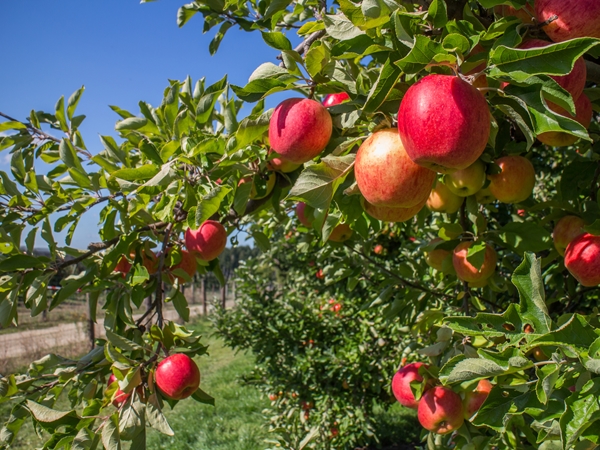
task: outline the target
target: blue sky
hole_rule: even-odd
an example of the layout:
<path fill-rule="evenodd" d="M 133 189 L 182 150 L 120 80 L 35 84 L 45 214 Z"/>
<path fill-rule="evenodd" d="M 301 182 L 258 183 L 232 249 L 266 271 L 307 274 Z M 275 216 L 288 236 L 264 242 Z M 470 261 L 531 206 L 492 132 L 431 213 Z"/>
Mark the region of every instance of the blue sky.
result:
<path fill-rule="evenodd" d="M 63 95 L 67 98 L 83 84 L 87 88 L 78 106 L 78 113 L 88 116 L 80 129 L 88 148 L 93 154 L 101 149 L 99 135 L 115 135 L 114 125 L 118 118 L 107 105 L 116 105 L 138 114 L 138 101 L 143 100 L 158 106 L 169 79 L 184 79 L 188 74 L 195 80 L 204 76 L 210 84 L 228 74 L 231 83 L 244 85 L 255 68 L 265 61 L 276 61 L 277 51 L 266 46 L 259 33 L 247 33 L 234 28 L 230 29 L 217 54 L 211 57 L 207 49 L 215 31 L 202 34 L 203 18 L 198 14 L 184 28 L 178 28 L 176 22 L 177 9 L 187 0 L 162 0 L 141 5 L 138 0 L 112 0 L 92 1 L 84 0 L 28 1 L 19 0 L 0 2 L 0 41 L 2 45 L 2 69 L 0 73 L 0 111 L 23 121 L 32 109 L 54 111 L 55 102 Z M 71 245 L 82 248 L 99 239 L 96 231 L 98 216 L 92 211 L 80 224 Z M 0 170 L 8 171 L 8 152 L 0 152 Z"/>

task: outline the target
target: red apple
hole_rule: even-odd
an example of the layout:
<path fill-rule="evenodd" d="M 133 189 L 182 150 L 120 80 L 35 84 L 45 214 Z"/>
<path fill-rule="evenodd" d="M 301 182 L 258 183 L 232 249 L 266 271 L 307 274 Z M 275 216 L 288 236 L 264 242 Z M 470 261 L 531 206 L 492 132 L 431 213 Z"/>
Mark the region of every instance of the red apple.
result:
<path fill-rule="evenodd" d="M 197 263 L 194 255 L 184 250 L 181 250 L 181 261 L 175 265 L 170 268 L 172 270 L 181 269 L 188 274 L 191 279 L 196 272 L 197 268 Z M 187 281 L 183 279 L 183 278 L 178 276 L 177 278 L 181 284 Z M 170 276 L 171 281 L 173 281 L 173 275 Z"/>
<path fill-rule="evenodd" d="M 315 275 L 317 279 L 323 279 L 325 277 L 323 272 L 322 269 L 318 269 Z"/>
<path fill-rule="evenodd" d="M 416 400 L 410 387 L 410 383 L 414 381 L 419 382 L 423 382 L 423 377 L 418 372 L 420 367 L 424 366 L 425 368 L 429 367 L 420 362 L 411 363 L 399 369 L 394 376 L 392 380 L 392 391 L 399 403 L 406 407 L 414 409 L 418 407 L 419 402 Z"/>
<path fill-rule="evenodd" d="M 582 285 L 588 287 L 596 286 L 600 284 L 600 236 L 596 236 L 588 233 L 585 233 L 575 238 L 566 248 L 564 261 L 566 267 L 573 276 Z"/>
<path fill-rule="evenodd" d="M 534 23 L 535 11 L 531 5 L 527 5 L 524 7 L 519 9 L 515 9 L 514 7 L 506 5 L 501 5 L 494 7 L 494 12 L 502 17 L 507 17 L 511 16 L 516 17 L 526 24 L 530 23 Z"/>
<path fill-rule="evenodd" d="M 411 208 L 422 202 L 428 196 L 436 176 L 435 172 L 415 164 L 408 156 L 396 129 L 384 129 L 374 133 L 361 145 L 357 153 L 354 168 L 355 175 L 359 190 L 368 202 L 375 206 L 384 206 L 398 208 Z"/>
<path fill-rule="evenodd" d="M 332 122 L 330 114 L 325 107 L 315 100 L 300 98 L 292 98 L 282 102 L 276 107 L 270 120 L 269 129 L 269 138 L 272 149 L 290 162 L 301 164 L 314 158 L 324 150 L 330 139 L 332 132 Z"/>
<path fill-rule="evenodd" d="M 442 182 L 439 180 L 431 192 L 427 200 L 426 204 L 429 210 L 436 212 L 443 212 L 449 214 L 456 213 L 460 208 L 465 198 L 456 195 Z"/>
<path fill-rule="evenodd" d="M 583 92 L 585 86 L 587 75 L 587 68 L 584 60 L 581 56 L 575 63 L 573 69 L 569 74 L 561 76 L 551 76 L 561 87 L 569 92 L 575 102 Z M 553 43 L 538 39 L 530 39 L 525 41 L 518 46 L 519 49 L 543 48 Z"/>
<path fill-rule="evenodd" d="M 344 92 L 340 93 L 328 94 L 323 101 L 323 105 L 328 108 L 342 103 L 350 99 L 349 95 L 347 93 Z"/>
<path fill-rule="evenodd" d="M 488 175 L 490 182 L 489 188 L 491 192 L 500 202 L 507 203 L 519 203 L 524 201 L 532 194 L 535 183 L 535 171 L 531 162 L 522 156 L 512 155 L 499 158 L 495 163 L 501 168 L 501 172 L 497 174 Z"/>
<path fill-rule="evenodd" d="M 113 399 L 112 404 L 116 407 L 118 408 L 130 397 L 131 393 L 127 393 L 123 392 L 119 387 L 113 395 Z M 109 387 L 112 383 L 117 381 L 117 379 L 114 374 L 111 374 L 108 379 L 107 384 Z"/>
<path fill-rule="evenodd" d="M 274 393 L 268 395 L 269 399 L 269 400 L 273 402 L 277 400 L 278 399 L 278 395 Z"/>
<path fill-rule="evenodd" d="M 227 240 L 227 232 L 221 223 L 213 220 L 207 220 L 196 230 L 188 229 L 185 233 L 185 241 L 187 249 L 191 252 L 197 254 L 199 258 L 206 261 L 210 261 L 216 258 L 222 253 L 226 246 Z"/>
<path fill-rule="evenodd" d="M 468 391 L 465 395 L 463 406 L 464 410 L 464 418 L 468 420 L 478 411 L 484 402 L 487 398 L 493 387 L 493 386 L 488 380 L 484 379 L 480 380 L 476 387 L 473 391 Z"/>
<path fill-rule="evenodd" d="M 452 252 L 441 248 L 434 248 L 434 249 L 426 253 L 426 263 L 431 267 L 441 272 L 443 271 L 443 264 L 446 259 L 449 258 Z M 440 238 L 436 238 L 431 241 L 430 245 L 433 245 L 435 243 L 441 243 L 444 241 Z"/>
<path fill-rule="evenodd" d="M 486 179 L 486 167 L 484 163 L 479 160 L 470 166 L 464 169 L 458 170 L 452 173 L 445 175 L 444 179 L 444 183 L 451 192 L 461 197 L 466 197 L 474 194 L 480 190 L 484 186 Z"/>
<path fill-rule="evenodd" d="M 467 241 L 459 244 L 453 251 L 453 265 L 459 279 L 470 283 L 474 283 L 479 281 L 486 280 L 492 276 L 495 271 L 497 262 L 497 255 L 495 250 L 488 243 L 486 246 L 483 265 L 478 269 L 469 262 L 467 258 L 468 253 L 468 249 L 472 246 L 473 242 Z"/>
<path fill-rule="evenodd" d="M 123 255 L 113 270 L 114 272 L 118 272 L 121 273 L 124 279 L 131 269 L 132 265 L 128 260 L 126 256 Z"/>
<path fill-rule="evenodd" d="M 419 404 L 417 413 L 419 422 L 425 429 L 438 434 L 446 434 L 454 431 L 461 427 L 464 422 L 464 416 L 461 396 L 446 387 L 436 386 L 424 393 Z"/>
<path fill-rule="evenodd" d="M 427 200 L 426 199 L 412 208 L 397 208 L 382 206 L 375 206 L 365 201 L 363 205 L 366 213 L 375 219 L 387 222 L 405 222 L 413 218 L 424 206 Z"/>
<path fill-rule="evenodd" d="M 328 239 L 329 241 L 342 243 L 347 240 L 352 236 L 353 232 L 348 224 L 343 223 L 336 226 L 331 233 Z"/>
<path fill-rule="evenodd" d="M 289 173 L 294 171 L 299 168 L 303 164 L 297 164 L 290 161 L 273 152 L 268 153 L 272 156 L 276 155 L 270 159 L 267 163 L 267 168 L 273 171 L 278 171 L 284 173 Z"/>
<path fill-rule="evenodd" d="M 313 218 L 311 217 L 307 217 L 306 212 L 306 207 L 307 205 L 303 202 L 299 202 L 296 206 L 296 213 L 299 220 L 302 224 L 308 228 L 312 227 Z M 309 206 L 312 214 L 313 209 Z"/>
<path fill-rule="evenodd" d="M 200 372 L 196 364 L 190 357 L 185 354 L 174 354 L 166 358 L 159 363 L 156 369 L 155 376 L 155 382 L 160 391 L 167 397 L 171 399 L 178 400 L 184 399 L 192 395 L 198 389 L 200 382 Z"/>
<path fill-rule="evenodd" d="M 581 94 L 575 102 L 576 116 L 574 117 L 564 109 L 555 104 L 548 102 L 548 108 L 557 113 L 575 120 L 581 124 L 586 129 L 590 126 L 593 114 L 593 110 L 591 101 L 585 94 Z M 543 143 L 555 147 L 569 146 L 574 144 L 579 138 L 568 133 L 562 132 L 546 132 L 538 135 L 537 139 Z"/>
<path fill-rule="evenodd" d="M 410 87 L 402 100 L 398 115 L 398 127 L 401 139 L 408 154 L 415 163 L 439 172 L 446 173 L 467 168 L 479 158 L 485 149 L 490 133 L 490 112 L 485 98 L 477 89 L 458 77 L 443 75 L 428 75 Z"/>
<path fill-rule="evenodd" d="M 584 220 L 576 216 L 569 215 L 560 219 L 556 224 L 553 231 L 553 239 L 555 248 L 561 256 L 564 256 L 567 245 L 577 237 L 585 233 L 583 229 L 585 225 Z"/>
<path fill-rule="evenodd" d="M 383 254 L 384 250 L 384 247 L 380 244 L 378 244 L 374 246 L 373 251 L 375 254 L 379 255 Z"/>
<path fill-rule="evenodd" d="M 600 3 L 596 0 L 535 0 L 535 10 L 537 21 L 543 23 L 555 16 L 558 18 L 545 26 L 544 30 L 553 42 L 561 42 L 580 37 L 591 37 L 600 38 Z"/>
<path fill-rule="evenodd" d="M 147 270 L 150 275 L 155 274 L 158 268 L 158 259 L 156 255 L 151 251 L 147 252 L 142 248 L 142 264 Z M 122 273 L 123 279 L 131 271 L 132 265 L 126 257 L 122 256 L 117 265 L 113 271 Z M 135 251 L 130 251 L 130 259 L 133 260 L 137 257 Z"/>

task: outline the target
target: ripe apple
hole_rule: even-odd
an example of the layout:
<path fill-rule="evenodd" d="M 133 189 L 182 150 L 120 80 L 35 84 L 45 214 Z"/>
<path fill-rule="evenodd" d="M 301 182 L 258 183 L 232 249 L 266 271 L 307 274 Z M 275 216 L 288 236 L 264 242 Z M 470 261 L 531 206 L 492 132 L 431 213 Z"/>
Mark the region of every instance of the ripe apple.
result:
<path fill-rule="evenodd" d="M 588 233 L 585 233 L 575 238 L 566 248 L 564 261 L 566 267 L 573 276 L 582 285 L 588 287 L 596 286 L 600 284 L 600 236 L 596 236 Z"/>
<path fill-rule="evenodd" d="M 158 266 L 158 259 L 155 253 L 151 251 L 147 252 L 142 248 L 142 264 L 147 270 L 150 275 L 156 273 Z M 129 272 L 131 271 L 132 265 L 126 257 L 122 256 L 118 263 L 113 271 L 116 272 L 120 272 L 124 279 Z M 133 260 L 135 259 L 136 255 L 135 251 L 130 251 L 130 259 Z"/>
<path fill-rule="evenodd" d="M 312 214 L 314 209 L 303 202 L 298 202 L 296 206 L 296 214 L 299 220 L 302 224 L 308 228 L 312 228 L 313 219 Z M 307 214 L 307 212 L 310 212 L 310 218 Z M 309 209 L 309 211 L 306 210 L 307 205 Z"/>
<path fill-rule="evenodd" d="M 399 369 L 393 377 L 391 387 L 392 387 L 392 391 L 399 403 L 406 407 L 414 409 L 418 407 L 419 402 L 416 400 L 410 387 L 410 383 L 414 381 L 419 382 L 423 382 L 423 377 L 418 372 L 420 367 L 424 366 L 425 368 L 429 367 L 420 362 L 411 363 Z"/>
<path fill-rule="evenodd" d="M 181 269 L 188 274 L 191 279 L 196 272 L 197 268 L 197 263 L 194 255 L 184 250 L 180 250 L 181 256 L 181 261 L 175 265 L 170 268 L 172 270 Z M 182 277 L 176 276 L 180 283 L 187 282 Z M 173 281 L 173 275 L 170 276 L 171 281 Z"/>
<path fill-rule="evenodd" d="M 415 163 L 439 172 L 446 173 L 467 168 L 479 158 L 485 149 L 490 133 L 490 112 L 485 98 L 477 89 L 458 77 L 432 74 L 425 77 L 410 87 L 402 100 L 398 115 L 398 128 L 402 142 L 409 156 Z"/>
<path fill-rule="evenodd" d="M 396 208 L 384 206 L 375 206 L 365 201 L 363 205 L 365 212 L 375 219 L 387 222 L 405 222 L 413 218 L 424 206 L 427 200 L 427 198 L 420 203 L 413 207 L 409 208 Z"/>
<path fill-rule="evenodd" d="M 318 269 L 315 275 L 317 279 L 323 279 L 325 276 L 322 270 L 323 269 Z"/>
<path fill-rule="evenodd" d="M 210 261 L 216 258 L 222 253 L 226 246 L 227 240 L 227 232 L 221 223 L 213 220 L 206 220 L 197 230 L 187 229 L 185 233 L 185 241 L 187 249 L 191 252 L 195 253 L 201 260 Z"/>
<path fill-rule="evenodd" d="M 118 408 L 130 397 L 131 393 L 127 393 L 123 392 L 119 387 L 113 395 L 113 399 L 112 404 Z M 114 374 L 111 374 L 106 382 L 109 387 L 112 383 L 118 381 Z"/>
<path fill-rule="evenodd" d="M 464 410 L 464 418 L 468 420 L 478 411 L 492 390 L 493 386 L 488 380 L 484 379 L 480 380 L 476 387 L 473 391 L 468 391 L 465 395 L 463 406 Z"/>
<path fill-rule="evenodd" d="M 436 212 L 443 212 L 449 214 L 456 213 L 460 208 L 464 200 L 464 198 L 454 194 L 442 181 L 438 181 L 428 197 L 426 204 L 429 210 Z"/>
<path fill-rule="evenodd" d="M 500 202 L 507 203 L 519 203 L 525 200 L 532 194 L 535 183 L 535 171 L 531 162 L 522 156 L 514 155 L 499 158 L 495 163 L 501 168 L 501 172 L 497 174 L 488 175 L 490 182 L 489 188 L 491 192 Z"/>
<path fill-rule="evenodd" d="M 446 387 L 437 386 L 430 389 L 424 393 L 418 406 L 418 420 L 423 427 L 428 430 L 438 434 L 447 434 L 461 427 L 464 422 L 464 417 L 462 401 L 461 397 L 450 389 Z"/>
<path fill-rule="evenodd" d="M 353 232 L 348 224 L 343 223 L 336 226 L 331 233 L 328 239 L 329 241 L 342 243 L 347 240 L 352 236 Z"/>
<path fill-rule="evenodd" d="M 585 221 L 579 217 L 571 215 L 569 215 L 560 219 L 556 224 L 553 231 L 553 239 L 555 248 L 561 256 L 565 256 L 565 251 L 569 243 L 579 236 L 586 232 L 582 229 L 585 225 Z"/>
<path fill-rule="evenodd" d="M 444 183 L 451 192 L 461 197 L 466 197 L 474 194 L 480 190 L 484 186 L 486 179 L 486 168 L 484 163 L 479 160 L 470 166 L 464 169 L 458 170 L 444 176 Z"/>
<path fill-rule="evenodd" d="M 574 117 L 565 110 L 557 105 L 547 101 L 549 109 L 557 113 L 575 120 L 581 124 L 586 129 L 590 126 L 593 114 L 592 104 L 588 96 L 582 93 L 575 102 L 576 117 Z M 555 147 L 569 146 L 574 144 L 579 138 L 573 135 L 563 132 L 546 132 L 538 135 L 537 139 L 543 143 L 550 146 Z"/>
<path fill-rule="evenodd" d="M 292 98 L 284 101 L 276 107 L 270 120 L 269 129 L 269 140 L 273 150 L 289 161 L 299 164 L 309 161 L 321 153 L 329 142 L 332 132 L 332 119 L 326 108 L 317 101 L 303 98 Z"/>
<path fill-rule="evenodd" d="M 583 57 L 579 57 L 576 61 L 572 70 L 569 74 L 561 76 L 551 76 L 561 87 L 569 92 L 575 101 L 577 100 L 584 90 L 587 76 L 587 69 Z M 518 46 L 519 49 L 543 48 L 553 43 L 538 39 L 528 39 Z"/>
<path fill-rule="evenodd" d="M 323 103 L 323 105 L 327 108 L 340 104 L 350 99 L 349 95 L 345 92 L 330 94 L 329 94 L 324 98 Z"/>
<path fill-rule="evenodd" d="M 477 202 L 480 204 L 487 204 L 492 203 L 497 200 L 492 193 L 488 185 L 488 187 L 482 189 L 475 194 Z"/>
<path fill-rule="evenodd" d="M 510 17 L 508 16 L 516 17 L 526 24 L 533 23 L 535 22 L 535 11 L 531 5 L 527 5 L 523 8 L 517 9 L 511 6 L 505 5 L 501 5 L 494 7 L 494 12 L 498 15 L 502 17 Z"/>
<path fill-rule="evenodd" d="M 440 248 L 434 248 L 434 249 L 426 253 L 426 263 L 431 267 L 438 271 L 442 272 L 443 264 L 446 259 L 449 258 L 452 253 L 450 251 Z M 434 238 L 430 243 L 430 245 L 443 242 L 442 238 Z"/>
<path fill-rule="evenodd" d="M 389 128 L 378 131 L 367 138 L 358 150 L 354 167 L 354 171 L 359 190 L 368 202 L 375 206 L 384 206 L 398 208 L 411 208 L 422 202 L 428 196 L 436 176 L 435 172 L 415 164 L 409 157 L 401 141 L 397 130 Z"/>
<path fill-rule="evenodd" d="M 468 249 L 472 246 L 473 242 L 466 241 L 459 244 L 453 251 L 453 265 L 459 279 L 471 283 L 487 279 L 492 276 L 495 271 L 497 262 L 497 255 L 495 250 L 487 243 L 484 258 L 484 262 L 479 270 L 468 261 L 467 257 L 468 253 Z"/>
<path fill-rule="evenodd" d="M 375 254 L 379 255 L 383 254 L 384 250 L 384 247 L 380 244 L 378 244 L 374 246 L 373 251 Z"/>
<path fill-rule="evenodd" d="M 600 38 L 600 3 L 596 0 L 535 0 L 535 10 L 537 21 L 542 24 L 556 15 L 557 19 L 545 26 L 544 30 L 553 42 L 561 42 L 580 37 L 589 37 Z"/>
<path fill-rule="evenodd" d="M 275 401 L 278 399 L 278 395 L 275 393 L 270 393 L 268 397 L 270 401 L 274 402 Z"/>
<path fill-rule="evenodd" d="M 290 161 L 282 157 L 275 152 L 270 151 L 269 155 L 273 156 L 267 163 L 267 168 L 273 171 L 278 171 L 284 173 L 289 173 L 294 171 L 299 168 L 303 164 L 297 164 Z"/>
<path fill-rule="evenodd" d="M 160 391 L 167 397 L 171 399 L 178 400 L 184 399 L 192 395 L 198 389 L 200 382 L 200 372 L 195 362 L 186 354 L 178 353 L 170 356 L 161 361 L 156 368 L 155 377 L 156 384 Z"/>

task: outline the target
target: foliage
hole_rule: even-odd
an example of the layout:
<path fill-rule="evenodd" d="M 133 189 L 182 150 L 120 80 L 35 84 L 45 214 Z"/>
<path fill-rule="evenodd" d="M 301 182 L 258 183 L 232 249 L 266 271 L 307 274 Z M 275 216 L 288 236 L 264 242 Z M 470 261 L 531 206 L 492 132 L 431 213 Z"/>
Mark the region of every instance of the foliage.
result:
<path fill-rule="evenodd" d="M 1 400 L 15 400 L 13 413 L 0 435 L 0 445 L 9 445 L 25 419 L 53 433 L 45 447 L 91 448 L 101 442 L 108 449 L 120 448 L 122 439 L 143 447 L 146 424 L 170 434 L 161 412 L 162 400 L 153 387 L 152 372 L 160 356 L 173 350 L 202 355 L 206 350 L 195 333 L 162 319 L 163 301 L 172 301 L 184 321 L 190 312 L 178 285 L 190 279 L 180 267 L 182 233 L 214 216 L 224 224 L 235 246 L 239 231 L 247 231 L 261 250 L 268 253 L 278 232 L 295 224 L 288 211 L 294 200 L 302 200 L 315 210 L 313 228 L 297 227 L 303 233 L 289 253 L 305 253 L 318 244 L 329 259 L 323 270 L 327 286 L 346 282 L 346 292 L 365 290 L 363 273 L 373 273 L 364 315 L 380 314 L 390 319 L 389 328 L 408 326 L 417 334 L 413 341 L 432 362 L 431 376 L 461 393 L 479 378 L 493 379 L 495 388 L 475 419 L 462 427 L 455 438 L 427 435 L 428 447 L 503 448 L 583 448 L 598 443 L 597 286 L 583 288 L 569 273 L 551 241 L 552 224 L 568 213 L 584 218 L 589 233 L 599 233 L 598 168 L 598 116 L 588 128 L 547 108 L 550 101 L 573 113 L 573 97 L 549 77 L 568 73 L 583 54 L 590 66 L 587 94 L 598 109 L 597 39 L 579 38 L 537 49 L 517 50 L 524 37 L 544 37 L 540 25 L 526 25 L 512 17 L 493 16 L 494 5 L 524 6 L 524 0 L 495 0 L 394 2 L 383 0 L 320 2 L 269 1 L 231 2 L 194 1 L 178 10 L 180 26 L 198 14 L 204 18 L 204 31 L 220 25 L 210 49 L 216 51 L 227 30 L 236 25 L 247 31 L 260 30 L 266 44 L 280 51 L 280 64 L 266 62 L 256 69 L 245 86 L 228 85 L 226 77 L 210 86 L 203 80 L 170 81 L 158 107 L 141 101 L 139 115 L 112 106 L 120 118 L 115 127 L 122 141 L 101 135 L 102 151 L 92 155 L 78 129 L 85 116 L 74 113 L 84 88 L 58 101 L 54 112 L 32 111 L 26 122 L 3 114 L 1 148 L 11 153 L 11 174 L 0 171 L 0 325 L 18 324 L 17 303 L 22 300 L 34 315 L 55 307 L 79 289 L 90 294 L 91 312 L 101 306 L 106 312 L 107 341 L 98 341 L 98 349 L 77 362 L 51 356 L 32 364 L 27 374 L 7 375 L 0 382 Z M 457 73 L 470 82 L 485 75 L 488 88 L 483 88 L 492 114 L 492 133 L 482 158 L 488 174 L 498 173 L 497 157 L 522 154 L 534 164 L 537 180 L 534 195 L 518 205 L 495 202 L 481 206 L 472 195 L 457 214 L 429 213 L 425 208 L 411 221 L 389 227 L 365 214 L 352 170 L 358 144 L 374 130 L 395 125 L 396 113 L 405 91 L 426 73 Z M 290 174 L 277 173 L 276 189 L 261 199 L 250 199 L 250 183 L 238 185 L 242 178 L 252 176 L 258 191 L 266 190 L 268 147 L 265 137 L 272 111 L 265 109 L 265 97 L 283 91 L 318 98 L 327 93 L 347 91 L 351 101 L 329 108 L 334 124 L 333 136 L 321 156 Z M 452 250 L 461 241 L 476 241 L 467 256 L 472 265 L 481 267 L 486 242 L 494 246 L 500 258 L 496 273 L 484 288 L 461 283 L 448 267 L 442 271 L 429 270 L 424 259 L 434 237 L 442 238 L 441 248 Z M 100 208 L 100 243 L 91 244 L 87 252 L 68 247 L 81 216 L 94 207 Z M 95 389 L 112 370 L 131 399 L 116 412 L 109 403 L 114 389 Z M 577 145 L 554 150 L 535 141 L 538 134 L 559 131 L 578 137 Z M 61 270 L 82 263 L 84 271 L 65 278 L 48 305 L 46 291 L 51 278 Z M 343 248 L 327 239 L 340 221 L 350 225 L 355 234 Z M 386 255 L 368 256 L 384 230 L 395 235 Z M 211 272 L 223 283 L 220 263 L 197 260 L 199 274 Z M 150 310 L 141 319 L 132 317 L 132 308 L 154 295 Z M 126 277 L 112 271 L 124 255 L 134 266 Z M 52 409 L 61 393 L 70 399 L 71 411 Z M 48 257 L 32 254 L 39 237 L 49 247 Z M 158 269 L 152 275 L 144 263 L 155 248 Z M 67 229 L 66 248 L 57 244 L 52 233 Z M 314 310 L 318 298 L 307 293 L 306 312 Z M 36 172 L 36 159 L 52 166 L 46 174 Z M 399 364 L 397 349 L 388 350 L 389 365 Z M 542 347 L 542 361 L 534 363 L 529 352 Z M 100 292 L 109 290 L 105 304 L 97 305 Z M 213 400 L 201 391 L 194 398 L 208 403 Z M 293 32 L 305 39 L 293 49 Z M 473 75 L 464 75 L 482 64 L 486 67 Z M 382 378 L 371 387 L 385 391 Z"/>

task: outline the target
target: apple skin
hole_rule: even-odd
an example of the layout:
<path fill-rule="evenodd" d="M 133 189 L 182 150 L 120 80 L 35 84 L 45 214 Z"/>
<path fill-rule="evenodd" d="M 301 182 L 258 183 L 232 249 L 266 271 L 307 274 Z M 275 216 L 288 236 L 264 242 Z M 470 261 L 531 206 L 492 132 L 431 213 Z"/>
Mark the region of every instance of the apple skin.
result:
<path fill-rule="evenodd" d="M 576 113 L 575 117 L 559 106 L 547 101 L 549 109 L 557 113 L 575 120 L 581 124 L 586 129 L 590 126 L 593 114 L 592 104 L 588 96 L 582 93 L 574 104 Z M 538 135 L 537 138 L 540 142 L 553 147 L 560 147 L 573 145 L 579 138 L 570 134 L 562 132 L 546 132 Z"/>
<path fill-rule="evenodd" d="M 600 285 L 600 236 L 596 236 L 588 233 L 585 233 L 575 238 L 566 248 L 564 261 L 566 267 L 571 274 L 582 286 L 589 287 Z"/>
<path fill-rule="evenodd" d="M 317 101 L 304 98 L 292 98 L 284 101 L 276 107 L 270 120 L 269 129 L 269 141 L 273 150 L 292 163 L 301 164 L 313 159 L 323 151 L 331 138 L 332 130 L 332 119 L 326 108 Z"/>
<path fill-rule="evenodd" d="M 405 222 L 413 218 L 424 206 L 428 199 L 424 199 L 420 204 L 410 208 L 396 208 L 384 206 L 375 206 L 365 201 L 363 205 L 365 212 L 373 218 L 386 222 Z"/>
<path fill-rule="evenodd" d="M 428 75 L 410 87 L 402 100 L 398 115 L 398 128 L 402 142 L 409 156 L 415 163 L 442 173 L 449 173 L 453 171 L 467 168 L 479 158 L 485 149 L 490 133 L 490 112 L 485 98 L 477 89 L 458 77 L 443 75 Z"/>
<path fill-rule="evenodd" d="M 436 386 L 425 392 L 420 400 L 417 413 L 419 422 L 425 429 L 438 434 L 447 434 L 461 427 L 464 422 L 464 417 L 462 401 L 461 397 L 450 389 L 446 387 Z"/>
<path fill-rule="evenodd" d="M 384 206 L 398 208 L 411 208 L 422 202 L 429 195 L 436 176 L 435 172 L 414 163 L 408 155 L 403 145 L 397 130 L 390 128 L 375 132 L 364 141 L 357 153 L 354 167 L 354 171 L 359 190 L 368 202 L 375 206 Z"/>
<path fill-rule="evenodd" d="M 302 224 L 308 228 L 312 228 L 312 220 L 311 220 L 307 217 L 305 213 L 306 203 L 302 202 L 298 202 L 296 206 L 296 214 L 299 220 Z"/>
<path fill-rule="evenodd" d="M 413 381 L 422 382 L 423 378 L 418 372 L 419 368 L 423 365 L 426 369 L 428 366 L 420 362 L 411 363 L 399 369 L 393 377 L 391 386 L 393 394 L 400 404 L 408 408 L 417 409 L 419 403 L 415 398 L 410 387 L 410 383 Z"/>
<path fill-rule="evenodd" d="M 186 354 L 178 353 L 170 356 L 162 360 L 158 365 L 155 372 L 155 383 L 159 390 L 167 397 L 171 399 L 178 400 L 184 399 L 192 395 L 198 388 L 200 384 L 200 372 L 195 362 Z"/>
<path fill-rule="evenodd" d="M 327 108 L 340 104 L 350 99 L 350 96 L 345 92 L 340 93 L 328 94 L 323 101 L 323 105 Z"/>
<path fill-rule="evenodd" d="M 441 248 L 434 248 L 434 249 L 426 253 L 426 263 L 431 267 L 440 272 L 443 272 L 443 262 L 453 253 L 449 251 Z M 437 242 L 443 242 L 442 238 L 436 238 L 431 241 L 430 244 L 431 245 Z"/>
<path fill-rule="evenodd" d="M 514 155 L 502 157 L 495 161 L 497 165 L 501 167 L 501 172 L 497 174 L 488 175 L 490 182 L 489 188 L 491 192 L 500 202 L 507 203 L 519 203 L 525 200 L 532 194 L 535 183 L 535 171 L 531 162 L 522 156 Z"/>
<path fill-rule="evenodd" d="M 436 212 L 441 212 L 449 214 L 456 213 L 460 208 L 465 198 L 458 196 L 451 191 L 445 184 L 440 181 L 439 180 L 431 192 L 426 204 L 429 210 Z"/>
<path fill-rule="evenodd" d="M 188 274 L 191 279 L 194 275 L 196 273 L 197 267 L 195 256 L 191 253 L 181 249 L 181 261 L 169 269 L 174 270 L 179 268 Z M 181 284 L 187 281 L 183 279 L 183 278 L 178 276 L 177 278 Z M 171 274 L 170 278 L 173 280 L 173 276 Z"/>
<path fill-rule="evenodd" d="M 336 226 L 331 233 L 328 239 L 329 241 L 341 243 L 351 238 L 353 231 L 348 224 L 343 223 Z"/>
<path fill-rule="evenodd" d="M 467 259 L 468 250 L 474 242 L 467 241 L 459 244 L 453 251 L 453 265 L 458 278 L 469 283 L 473 283 L 486 280 L 492 276 L 496 269 L 497 259 L 496 251 L 488 243 L 486 246 L 484 261 L 484 263 L 478 271 Z"/>
<path fill-rule="evenodd" d="M 507 17 L 511 16 L 516 17 L 526 24 L 530 23 L 534 23 L 535 19 L 535 11 L 531 5 L 526 5 L 524 8 L 516 9 L 514 7 L 506 5 L 500 5 L 495 7 L 494 8 L 494 12 L 498 15 L 502 17 Z"/>
<path fill-rule="evenodd" d="M 478 411 L 491 392 L 493 386 L 487 379 L 481 379 L 474 390 L 470 391 L 465 394 L 465 398 L 463 404 L 464 414 L 464 418 L 468 420 Z"/>
<path fill-rule="evenodd" d="M 543 28 L 552 41 L 557 42 L 561 42 L 580 37 L 591 37 L 600 38 L 600 3 L 596 0 L 535 0 L 535 10 L 537 21 L 543 23 L 555 15 L 559 17 Z"/>
<path fill-rule="evenodd" d="M 126 402 L 129 397 L 130 397 L 131 393 L 127 393 L 123 392 L 120 388 L 117 388 L 117 390 L 114 394 L 112 403 L 115 407 L 119 408 L 122 404 Z M 109 387 L 112 383 L 117 381 L 117 379 L 114 374 L 111 374 L 108 379 L 107 384 Z"/>
<path fill-rule="evenodd" d="M 268 153 L 273 156 L 267 163 L 267 167 L 269 170 L 276 171 L 284 173 L 289 173 L 293 172 L 299 168 L 303 164 L 297 164 L 290 161 L 282 157 L 275 152 Z"/>
<path fill-rule="evenodd" d="M 221 223 L 213 220 L 206 220 L 197 230 L 187 229 L 185 233 L 185 241 L 187 249 L 195 254 L 201 259 L 206 261 L 210 261 L 218 257 L 225 249 L 227 241 L 227 232 Z"/>
<path fill-rule="evenodd" d="M 583 229 L 585 225 L 585 221 L 579 217 L 570 215 L 568 215 L 560 219 L 556 224 L 553 231 L 553 235 L 552 235 L 555 248 L 561 256 L 565 256 L 565 251 L 569 243 L 573 241 L 577 237 L 585 233 Z"/>
<path fill-rule="evenodd" d="M 470 166 L 464 169 L 456 171 L 450 174 L 445 175 L 444 179 L 444 183 L 451 192 L 461 197 L 466 197 L 474 194 L 480 190 L 484 186 L 486 179 L 486 167 L 484 163 L 479 160 Z"/>
<path fill-rule="evenodd" d="M 569 92 L 575 101 L 577 100 L 584 90 L 587 76 L 587 69 L 583 57 L 579 57 L 576 61 L 572 70 L 569 74 L 561 76 L 551 76 L 561 87 Z M 538 39 L 530 39 L 525 41 L 518 46 L 519 49 L 523 49 L 542 48 L 552 44 L 552 42 L 550 42 Z"/>

